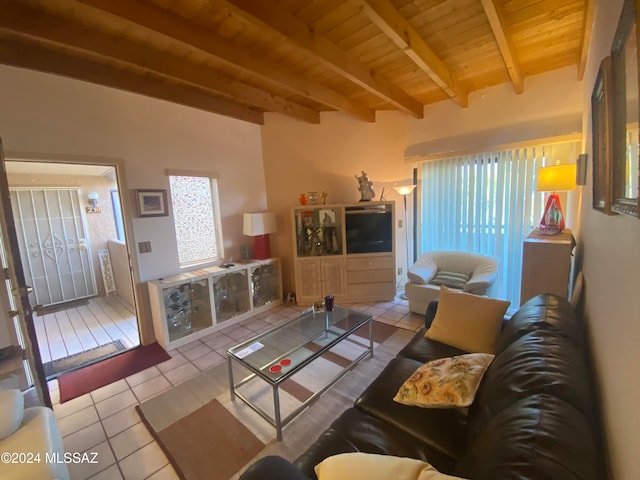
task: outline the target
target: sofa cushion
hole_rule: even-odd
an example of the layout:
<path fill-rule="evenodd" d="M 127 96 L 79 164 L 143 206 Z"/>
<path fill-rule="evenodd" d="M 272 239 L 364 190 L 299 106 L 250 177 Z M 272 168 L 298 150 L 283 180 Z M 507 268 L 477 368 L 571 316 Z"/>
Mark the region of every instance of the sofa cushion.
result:
<path fill-rule="evenodd" d="M 454 480 L 460 477 L 454 477 L 439 472 L 429 463 L 410 458 L 357 452 L 341 454 L 329 457 L 315 467 L 316 474 L 319 480 L 387 480 L 391 479 L 402 480 Z"/>
<path fill-rule="evenodd" d="M 476 400 L 470 410 L 468 433 L 471 437 L 476 436 L 496 414 L 525 397 L 536 394 L 548 394 L 559 398 L 575 407 L 587 416 L 593 415 L 595 410 L 590 381 L 592 375 L 584 361 L 582 352 L 562 339 L 558 334 L 550 331 L 530 332 L 530 333 L 518 339 L 497 355 L 485 374 L 484 380 L 476 396 Z"/>
<path fill-rule="evenodd" d="M 422 365 L 401 385 L 393 400 L 401 404 L 429 408 L 467 407 L 472 403 L 479 385 L 486 370 L 495 356 L 491 354 L 474 353 L 433 360 Z"/>
<path fill-rule="evenodd" d="M 340 453 L 351 452 L 364 452 L 414 458 L 428 462 L 441 472 L 451 473 L 455 465 L 455 461 L 448 456 L 433 448 L 387 422 L 372 416 L 356 408 L 349 408 L 340 415 L 320 436 L 294 463 L 308 478 L 313 479 L 317 478 L 314 471 L 314 467 L 327 457 Z"/>
<path fill-rule="evenodd" d="M 8 390 L 0 390 L 0 440 L 8 437 L 18 430 L 23 420 L 24 410 L 24 400 L 22 392 L 17 389 L 12 389 Z"/>
<path fill-rule="evenodd" d="M 573 310 L 568 302 L 563 298 L 550 294 L 543 294 L 532 298 L 525 302 L 504 326 L 496 344 L 496 354 L 501 351 L 520 337 L 534 331 L 548 330 L 557 333 L 574 345 L 581 346 L 584 340 L 582 330 Z"/>
<path fill-rule="evenodd" d="M 559 480 L 575 479 L 588 480 L 601 480 L 606 477 L 603 472 L 602 453 L 595 440 L 594 431 L 588 419 L 572 406 L 555 397 L 543 393 L 522 399 L 496 415 L 481 433 L 469 446 L 467 451 L 456 467 L 454 474 L 475 480 L 509 480 L 532 479 Z"/>
<path fill-rule="evenodd" d="M 434 409 L 425 409 L 399 404 L 392 399 L 405 380 L 422 364 L 417 361 L 405 358 L 395 358 L 386 367 L 356 401 L 355 405 L 359 409 L 373 416 L 414 437 L 421 442 L 441 452 L 454 462 L 462 455 L 463 451 L 466 432 L 467 412 L 466 408 Z"/>
<path fill-rule="evenodd" d="M 495 349 L 495 344 L 501 329 L 503 319 L 510 302 L 475 295 L 461 292 L 442 286 L 440 292 L 439 305 L 433 322 L 425 334 L 426 338 L 450 345 L 472 353 L 493 353 Z"/>
<path fill-rule="evenodd" d="M 467 352 L 458 348 L 439 342 L 425 338 L 427 328 L 422 328 L 411 340 L 396 356 L 401 357 L 410 358 L 421 363 L 425 363 L 431 360 L 465 354 Z"/>

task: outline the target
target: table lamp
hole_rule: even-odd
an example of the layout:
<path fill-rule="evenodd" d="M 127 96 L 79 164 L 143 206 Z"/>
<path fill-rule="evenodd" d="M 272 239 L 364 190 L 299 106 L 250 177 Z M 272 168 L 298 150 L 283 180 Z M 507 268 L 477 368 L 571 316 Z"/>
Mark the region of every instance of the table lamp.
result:
<path fill-rule="evenodd" d="M 560 233 L 565 227 L 565 220 L 561 205 L 560 198 L 557 192 L 562 191 L 569 191 L 574 189 L 576 185 L 576 164 L 560 164 L 557 161 L 556 165 L 538 168 L 536 179 L 536 192 L 552 192 L 547 200 L 545 208 L 539 227 L 539 231 L 544 234 L 553 235 Z"/>
<path fill-rule="evenodd" d="M 263 212 L 261 213 L 245 213 L 243 216 L 243 234 L 254 237 L 253 256 L 256 259 L 267 259 L 271 257 L 269 234 L 277 232 L 275 216 L 273 212 Z"/>

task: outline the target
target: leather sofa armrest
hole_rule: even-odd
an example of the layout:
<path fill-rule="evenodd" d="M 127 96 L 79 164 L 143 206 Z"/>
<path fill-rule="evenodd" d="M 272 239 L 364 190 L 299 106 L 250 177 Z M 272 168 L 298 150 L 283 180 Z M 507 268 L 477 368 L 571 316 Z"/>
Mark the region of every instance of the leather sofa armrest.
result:
<path fill-rule="evenodd" d="M 310 480 L 299 469 L 290 462 L 282 457 L 276 456 L 267 456 L 260 459 L 247 468 L 238 479 L 241 480 Z"/>
<path fill-rule="evenodd" d="M 425 314 L 425 328 L 430 328 L 431 324 L 433 321 L 435 317 L 438 305 L 438 300 L 432 300 L 428 305 Z"/>

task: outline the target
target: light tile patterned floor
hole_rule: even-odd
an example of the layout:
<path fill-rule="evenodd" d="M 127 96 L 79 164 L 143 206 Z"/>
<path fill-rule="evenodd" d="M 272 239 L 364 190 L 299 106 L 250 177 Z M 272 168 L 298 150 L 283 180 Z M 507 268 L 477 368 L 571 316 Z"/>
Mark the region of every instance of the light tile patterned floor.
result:
<path fill-rule="evenodd" d="M 264 330 L 285 321 L 298 313 L 300 309 L 287 305 L 280 305 L 268 311 L 259 314 L 169 352 L 172 358 L 163 363 L 111 384 L 63 404 L 59 403 L 58 381 L 48 383 L 67 452 L 98 452 L 99 464 L 70 464 L 71 480 L 140 480 L 144 479 L 165 480 L 178 478 L 163 452 L 142 423 L 135 409 L 137 404 L 160 393 L 208 368 L 224 361 L 227 348 Z M 353 309 L 370 312 L 378 321 L 416 331 L 423 325 L 423 316 L 409 313 L 408 302 L 397 297 L 395 301 L 382 303 L 348 305 Z"/>

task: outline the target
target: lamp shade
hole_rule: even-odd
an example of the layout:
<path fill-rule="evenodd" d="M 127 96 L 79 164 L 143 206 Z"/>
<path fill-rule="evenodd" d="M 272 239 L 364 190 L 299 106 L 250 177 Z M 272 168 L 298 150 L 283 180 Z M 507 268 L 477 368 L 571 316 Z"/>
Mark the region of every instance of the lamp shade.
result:
<path fill-rule="evenodd" d="M 576 164 L 563 164 L 561 165 L 557 165 L 539 168 L 537 172 L 536 183 L 536 191 L 541 192 L 550 192 L 567 191 L 575 189 L 576 185 Z"/>
<path fill-rule="evenodd" d="M 393 188 L 401 195 L 405 196 L 410 194 L 416 186 L 417 185 L 403 185 L 399 186 L 394 186 Z"/>
<path fill-rule="evenodd" d="M 273 212 L 263 212 L 261 213 L 245 213 L 243 216 L 243 234 L 249 236 L 257 236 L 277 232 L 275 216 Z"/>

